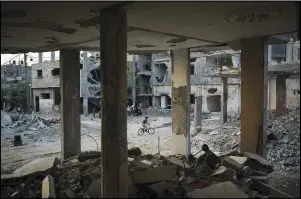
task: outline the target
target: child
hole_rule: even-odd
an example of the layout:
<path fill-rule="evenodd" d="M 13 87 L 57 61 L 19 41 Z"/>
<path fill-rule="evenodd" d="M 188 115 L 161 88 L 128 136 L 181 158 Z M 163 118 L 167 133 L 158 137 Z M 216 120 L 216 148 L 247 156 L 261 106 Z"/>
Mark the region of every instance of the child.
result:
<path fill-rule="evenodd" d="M 148 125 L 149 127 L 150 125 L 147 120 L 148 118 L 148 116 L 146 116 L 144 120 L 142 122 L 142 126 L 145 130 L 146 129 Z"/>

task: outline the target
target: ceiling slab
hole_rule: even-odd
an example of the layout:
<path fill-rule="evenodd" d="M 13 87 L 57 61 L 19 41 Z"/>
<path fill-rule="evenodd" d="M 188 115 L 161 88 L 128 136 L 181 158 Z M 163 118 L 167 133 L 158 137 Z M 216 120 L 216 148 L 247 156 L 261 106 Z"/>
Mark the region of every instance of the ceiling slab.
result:
<path fill-rule="evenodd" d="M 218 46 L 227 42 L 255 36 L 265 36 L 296 31 L 297 25 L 296 8 L 294 2 L 135 2 L 131 2 L 123 5 L 127 11 L 128 37 L 128 51 L 137 52 L 146 52 L 217 45 Z M 118 6 L 121 2 L 68 2 L 1 2 L 1 53 L 13 53 L 30 51 L 35 52 L 58 50 L 64 48 L 92 49 L 99 50 L 100 42 L 100 32 L 98 12 L 112 6 Z"/>

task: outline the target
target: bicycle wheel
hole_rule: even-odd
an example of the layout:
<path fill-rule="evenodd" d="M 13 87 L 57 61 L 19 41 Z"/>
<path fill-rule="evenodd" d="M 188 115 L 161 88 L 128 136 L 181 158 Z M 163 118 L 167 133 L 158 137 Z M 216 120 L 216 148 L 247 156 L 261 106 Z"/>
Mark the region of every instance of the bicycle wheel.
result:
<path fill-rule="evenodd" d="M 148 131 L 146 131 L 150 134 L 154 134 L 155 133 L 155 129 L 153 128 L 148 128 Z"/>
<path fill-rule="evenodd" d="M 138 130 L 138 135 L 140 136 L 144 134 L 144 130 L 145 129 L 141 128 Z"/>

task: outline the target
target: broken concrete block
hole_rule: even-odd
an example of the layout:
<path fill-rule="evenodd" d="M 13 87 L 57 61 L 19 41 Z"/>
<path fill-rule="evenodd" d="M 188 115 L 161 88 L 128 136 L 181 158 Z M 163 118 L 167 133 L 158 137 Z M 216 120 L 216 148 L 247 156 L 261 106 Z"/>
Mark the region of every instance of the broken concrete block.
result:
<path fill-rule="evenodd" d="M 101 157 L 101 152 L 94 151 L 90 151 L 88 152 L 82 153 L 78 155 L 78 161 L 81 162 L 91 159 L 96 159 Z"/>
<path fill-rule="evenodd" d="M 238 189 L 236 185 L 235 185 L 231 182 L 223 182 L 221 183 L 215 184 L 211 186 L 201 189 L 196 190 L 188 193 L 185 195 L 189 198 L 248 198 L 248 195 L 243 192 L 243 191 Z"/>
<path fill-rule="evenodd" d="M 223 179 L 226 181 L 231 181 L 236 179 L 236 172 L 235 170 L 230 168 L 226 168 L 225 166 L 220 166 L 219 168 L 214 171 L 214 173 L 209 176 L 216 178 Z"/>
<path fill-rule="evenodd" d="M 192 168 L 192 166 L 175 157 L 169 157 L 168 160 L 170 163 L 180 166 L 180 167 L 184 168 L 185 165 L 185 168 Z"/>
<path fill-rule="evenodd" d="M 268 184 L 268 176 L 249 176 L 250 179 L 253 180 L 259 181 L 264 183 Z"/>
<path fill-rule="evenodd" d="M 96 179 L 98 180 L 94 180 L 91 184 L 87 190 L 87 193 L 90 198 L 99 198 L 101 195 L 101 179 Z"/>
<path fill-rule="evenodd" d="M 150 166 L 153 164 L 151 161 L 145 160 L 143 160 L 140 162 Z"/>
<path fill-rule="evenodd" d="M 133 147 L 135 148 L 128 149 L 128 156 L 135 156 L 136 157 L 141 156 L 142 153 L 139 147 Z"/>
<path fill-rule="evenodd" d="M 172 195 L 176 190 L 176 188 L 174 184 L 167 182 L 160 182 L 150 185 L 150 188 L 155 192 L 156 192 L 158 198 L 172 197 L 174 195 Z"/>
<path fill-rule="evenodd" d="M 4 111 L 1 110 L 1 126 L 6 126 L 11 124 L 12 123 L 12 119 L 9 115 L 9 114 Z"/>
<path fill-rule="evenodd" d="M 229 157 L 241 165 L 245 165 L 248 159 L 247 157 L 235 156 L 229 156 Z"/>
<path fill-rule="evenodd" d="M 260 155 L 248 152 L 243 152 L 244 156 L 248 157 L 249 159 L 246 164 L 246 165 L 251 167 L 252 168 L 256 170 L 265 171 L 267 171 L 269 173 L 273 171 L 273 165 L 270 164 L 267 160 L 260 156 Z"/>
<path fill-rule="evenodd" d="M 50 157 L 46 158 L 43 158 L 37 159 L 31 162 L 16 170 L 15 170 L 13 174 L 18 175 L 24 176 L 27 175 L 37 172 L 44 172 L 49 171 L 53 168 L 55 167 L 58 162 L 58 159 L 55 157 Z"/>
<path fill-rule="evenodd" d="M 245 177 L 248 177 L 252 174 L 253 170 L 248 166 L 244 166 L 241 171 L 240 174 Z"/>
<path fill-rule="evenodd" d="M 246 194 L 247 192 L 250 188 L 253 183 L 251 179 L 249 178 L 239 178 L 241 179 L 237 180 L 237 182 L 241 187 L 243 192 L 244 191 Z"/>
<path fill-rule="evenodd" d="M 54 182 L 54 178 L 50 175 L 49 175 L 45 177 L 42 183 L 42 198 L 56 198 L 55 186 Z"/>
<path fill-rule="evenodd" d="M 132 179 L 133 183 L 147 183 L 163 181 L 169 181 L 173 179 L 176 175 L 176 166 L 163 166 L 161 167 L 156 167 L 145 169 L 136 169 L 132 171 Z"/>
<path fill-rule="evenodd" d="M 70 198 L 77 198 L 77 194 L 70 189 L 68 189 L 64 191 L 64 193 L 65 197 Z"/>
<path fill-rule="evenodd" d="M 243 167 L 244 166 L 238 163 L 238 162 L 233 159 L 229 157 L 224 157 L 223 162 L 222 160 L 222 165 L 228 167 L 226 168 L 230 168 L 235 169 L 239 174 L 240 172 Z"/>

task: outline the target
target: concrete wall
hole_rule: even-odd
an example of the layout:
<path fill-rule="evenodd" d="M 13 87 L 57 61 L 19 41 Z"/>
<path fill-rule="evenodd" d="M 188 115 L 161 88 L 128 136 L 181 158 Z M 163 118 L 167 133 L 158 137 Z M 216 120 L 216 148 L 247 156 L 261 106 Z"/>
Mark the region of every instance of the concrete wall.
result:
<path fill-rule="evenodd" d="M 300 94 L 296 94 L 298 93 L 296 91 L 294 95 L 294 90 L 300 90 L 300 77 L 291 77 L 286 80 L 287 94 L 287 101 L 286 106 L 288 109 L 292 109 L 297 107 L 300 106 Z M 272 77 L 274 78 L 270 78 L 269 83 L 269 109 L 271 110 L 275 110 L 276 108 L 276 78 Z"/>
<path fill-rule="evenodd" d="M 33 94 L 33 107 L 35 111 L 36 109 L 36 96 L 40 97 L 39 98 L 39 112 L 44 113 L 49 113 L 53 112 L 53 107 L 55 98 L 54 93 L 54 89 L 50 88 L 36 88 L 32 90 Z M 49 93 L 50 95 L 50 99 L 43 99 L 42 97 L 42 93 Z"/>
<path fill-rule="evenodd" d="M 55 87 L 59 87 L 60 85 L 60 77 L 58 76 L 52 76 L 52 75 L 51 71 L 55 68 L 59 68 L 59 61 L 45 61 L 45 62 L 32 65 L 32 88 L 42 88 Z M 38 70 L 42 70 L 42 77 L 38 77 Z"/>
<path fill-rule="evenodd" d="M 237 117 L 240 112 L 240 84 L 234 84 L 228 86 L 228 115 L 232 117 Z M 292 77 L 287 79 L 287 108 L 290 109 L 297 108 L 300 104 L 300 94 L 294 93 L 294 90 L 300 90 L 300 77 Z M 203 102 L 202 106 L 203 112 L 209 112 L 207 107 L 207 103 L 206 98 L 210 95 L 207 90 L 210 88 L 216 88 L 217 90 L 214 95 L 222 95 L 222 86 L 218 84 L 207 84 L 205 85 L 191 85 L 191 94 L 198 95 L 203 95 Z M 269 91 L 268 89 L 269 95 L 269 109 L 272 110 L 276 108 L 276 78 L 270 78 L 269 83 Z M 171 97 L 171 86 L 164 85 L 162 86 L 153 86 L 153 92 L 154 96 L 167 95 Z"/>

